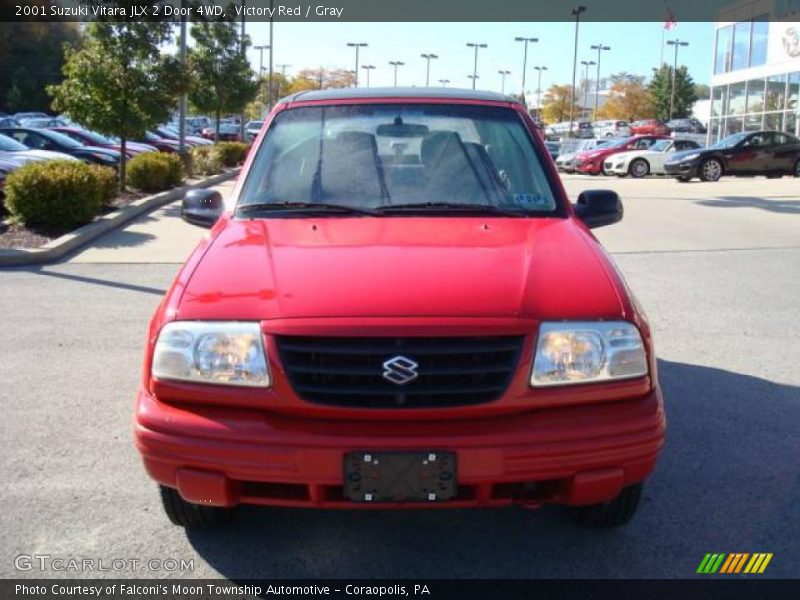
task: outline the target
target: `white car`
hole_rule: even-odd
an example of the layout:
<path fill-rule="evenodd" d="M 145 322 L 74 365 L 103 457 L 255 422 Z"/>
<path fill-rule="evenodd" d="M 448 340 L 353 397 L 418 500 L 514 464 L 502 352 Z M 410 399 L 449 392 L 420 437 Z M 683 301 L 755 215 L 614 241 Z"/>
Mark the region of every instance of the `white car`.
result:
<path fill-rule="evenodd" d="M 596 138 L 613 138 L 630 137 L 631 135 L 630 127 L 628 122 L 623 120 L 606 120 L 604 121 L 598 121 L 593 123 L 593 128 Z"/>
<path fill-rule="evenodd" d="M 574 160 L 577 154 L 581 152 L 597 148 L 606 144 L 611 140 L 601 139 L 591 139 L 587 140 L 575 140 L 570 148 L 568 141 L 562 142 L 558 156 L 555 161 L 556 166 L 559 171 L 570 173 L 575 172 Z"/>
<path fill-rule="evenodd" d="M 701 147 L 698 143 L 692 140 L 680 139 L 660 139 L 646 149 L 637 150 L 609 155 L 604 162 L 604 169 L 607 174 L 613 174 L 623 177 L 629 175 L 635 178 L 641 178 L 651 174 L 658 175 L 665 175 L 664 163 L 671 153 L 679 151 L 695 149 Z"/>

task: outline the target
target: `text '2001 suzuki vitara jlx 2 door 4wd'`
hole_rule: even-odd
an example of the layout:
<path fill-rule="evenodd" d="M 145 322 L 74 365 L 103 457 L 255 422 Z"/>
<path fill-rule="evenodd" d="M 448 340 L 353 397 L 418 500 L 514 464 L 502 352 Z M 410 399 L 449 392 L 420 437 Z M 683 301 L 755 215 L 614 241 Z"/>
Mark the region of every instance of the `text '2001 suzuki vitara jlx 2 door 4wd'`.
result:
<path fill-rule="evenodd" d="M 589 228 L 616 222 L 623 216 L 620 200 L 612 191 L 586 191 L 572 207 L 531 119 L 522 105 L 504 96 L 482 91 L 395 89 L 302 92 L 279 102 L 257 138 L 232 197 L 224 204 L 216 191 L 192 191 L 183 203 L 183 218 L 212 228 L 190 257 L 152 318 L 135 414 L 135 438 L 149 475 L 159 484 L 166 513 L 175 524 L 197 528 L 226 521 L 237 504 L 332 508 L 494 507 L 512 504 L 563 504 L 582 525 L 620 525 L 631 519 L 664 440 L 665 422 L 649 326 L 633 295 Z"/>

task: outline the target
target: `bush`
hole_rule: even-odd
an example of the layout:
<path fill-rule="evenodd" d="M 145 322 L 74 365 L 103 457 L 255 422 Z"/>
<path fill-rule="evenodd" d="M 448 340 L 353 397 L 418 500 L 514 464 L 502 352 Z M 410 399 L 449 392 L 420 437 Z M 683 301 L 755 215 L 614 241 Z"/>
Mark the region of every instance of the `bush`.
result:
<path fill-rule="evenodd" d="M 214 146 L 222 163 L 226 167 L 234 167 L 243 162 L 249 148 L 248 144 L 240 142 L 220 142 Z"/>
<path fill-rule="evenodd" d="M 68 231 L 91 221 L 98 212 L 108 193 L 107 176 L 91 166 L 77 161 L 45 161 L 28 163 L 8 175 L 5 188 L 7 209 L 14 220 L 30 228 L 39 228 L 54 232 Z"/>
<path fill-rule="evenodd" d="M 198 146 L 191 149 L 190 153 L 191 157 L 192 171 L 194 175 L 206 176 L 218 173 L 222 170 L 223 164 L 218 152 L 214 146 Z"/>
<path fill-rule="evenodd" d="M 106 206 L 110 205 L 111 201 L 115 199 L 119 190 L 119 181 L 117 172 L 115 169 L 98 165 L 88 165 L 93 172 L 99 183 L 101 191 L 101 205 Z"/>
<path fill-rule="evenodd" d="M 183 166 L 181 158 L 176 154 L 170 154 L 158 152 L 148 152 L 137 155 L 127 163 L 127 172 L 128 182 L 132 187 L 145 192 L 157 192 L 169 189 L 180 184 L 183 178 Z"/>

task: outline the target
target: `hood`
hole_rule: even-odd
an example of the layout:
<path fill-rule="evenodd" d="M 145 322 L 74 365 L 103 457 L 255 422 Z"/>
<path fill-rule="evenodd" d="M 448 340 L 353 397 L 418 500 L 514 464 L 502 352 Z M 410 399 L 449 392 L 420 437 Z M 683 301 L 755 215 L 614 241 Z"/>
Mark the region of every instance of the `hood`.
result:
<path fill-rule="evenodd" d="M 648 151 L 644 150 L 640 150 L 636 151 L 629 151 L 614 153 L 613 156 L 614 160 L 617 161 L 621 160 L 623 161 L 627 161 L 637 156 L 642 156 L 648 154 Z"/>
<path fill-rule="evenodd" d="M 679 162 L 687 156 L 694 154 L 702 154 L 710 150 L 707 148 L 697 148 L 670 153 L 667 162 Z"/>
<path fill-rule="evenodd" d="M 76 148 L 76 151 L 88 152 L 110 156 L 114 158 L 119 159 L 121 155 L 119 151 L 107 148 L 97 146 L 85 145 L 80 148 Z"/>
<path fill-rule="evenodd" d="M 593 237 L 571 219 L 459 218 L 442 217 L 414 218 L 386 217 L 228 220 L 188 280 L 177 310 L 177 319 L 282 319 L 312 317 L 505 317 L 565 319 L 619 318 L 623 307 L 599 254 L 603 251 Z"/>
<path fill-rule="evenodd" d="M 65 153 L 45 150 L 39 150 L 31 149 L 29 150 L 9 153 L 13 160 L 23 161 L 24 162 L 33 161 L 56 160 L 70 160 L 74 161 L 79 159 Z"/>

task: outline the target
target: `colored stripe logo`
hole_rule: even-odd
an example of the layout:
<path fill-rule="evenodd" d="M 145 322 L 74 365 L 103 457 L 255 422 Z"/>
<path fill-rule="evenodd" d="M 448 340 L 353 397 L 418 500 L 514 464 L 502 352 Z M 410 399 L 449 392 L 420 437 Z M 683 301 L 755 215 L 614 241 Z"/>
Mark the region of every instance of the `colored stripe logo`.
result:
<path fill-rule="evenodd" d="M 763 574 L 767 566 L 773 557 L 773 553 L 706 553 L 696 571 L 699 574 Z"/>

